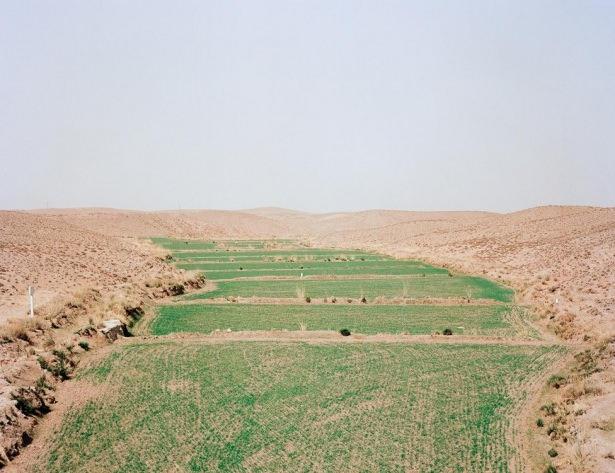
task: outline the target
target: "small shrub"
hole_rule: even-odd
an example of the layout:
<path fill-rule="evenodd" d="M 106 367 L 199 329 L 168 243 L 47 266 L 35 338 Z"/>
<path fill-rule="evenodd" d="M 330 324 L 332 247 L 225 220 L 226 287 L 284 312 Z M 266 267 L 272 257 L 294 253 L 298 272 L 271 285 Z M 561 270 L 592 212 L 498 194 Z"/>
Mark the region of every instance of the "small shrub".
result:
<path fill-rule="evenodd" d="M 348 298 L 347 301 L 350 305 L 352 303 L 352 299 L 350 298 Z"/>
<path fill-rule="evenodd" d="M 185 292 L 185 288 L 183 284 L 173 284 L 169 289 L 170 294 L 175 296 L 179 295 L 183 295 Z"/>
<path fill-rule="evenodd" d="M 69 360 L 65 352 L 61 350 L 53 350 L 53 355 L 55 356 L 55 360 L 51 363 L 49 363 L 39 357 L 39 364 L 41 364 L 41 367 L 47 370 L 59 379 L 63 381 L 69 379 L 70 371 Z"/>
<path fill-rule="evenodd" d="M 25 397 L 20 395 L 12 394 L 11 396 L 14 401 L 15 399 L 17 409 L 21 411 L 24 415 L 29 416 L 36 414 L 36 410 L 31 401 Z"/>
<path fill-rule="evenodd" d="M 546 404 L 541 407 L 541 411 L 542 409 L 547 415 L 552 416 L 550 415 L 555 415 L 555 404 L 553 403 L 549 403 L 551 404 Z"/>
<path fill-rule="evenodd" d="M 52 352 L 55 357 L 59 360 L 66 360 L 67 358 L 67 356 L 65 352 L 61 350 L 54 349 Z"/>
<path fill-rule="evenodd" d="M 54 376 L 63 381 L 69 379 L 69 370 L 66 364 L 66 360 L 59 360 L 54 364 L 49 366 L 49 370 Z"/>
<path fill-rule="evenodd" d="M 83 349 L 85 351 L 89 351 L 90 347 L 88 342 L 83 340 L 78 342 L 79 347 Z"/>
<path fill-rule="evenodd" d="M 547 383 L 550 387 L 554 387 L 555 389 L 559 389 L 562 385 L 566 383 L 566 379 L 564 376 L 560 375 L 553 375 L 548 379 Z"/>
<path fill-rule="evenodd" d="M 536 425 L 541 428 L 544 426 L 544 422 L 542 418 L 538 418 L 536 421 Z"/>
<path fill-rule="evenodd" d="M 351 332 L 347 329 L 345 328 L 340 330 L 340 334 L 343 336 L 347 336 L 351 335 Z"/>
<path fill-rule="evenodd" d="M 445 328 L 442 333 L 444 335 L 448 336 L 453 335 L 453 333 L 451 329 L 449 328 Z"/>
<path fill-rule="evenodd" d="M 47 370 L 49 369 L 49 363 L 43 357 L 39 356 L 37 359 L 37 360 L 39 364 L 42 369 Z"/>
<path fill-rule="evenodd" d="M 242 271 L 243 271 L 243 267 L 239 267 L 239 270 Z"/>
<path fill-rule="evenodd" d="M 13 329 L 13 333 L 12 334 L 15 339 L 21 340 L 26 342 L 31 343 L 31 340 L 24 326 L 18 326 Z"/>
<path fill-rule="evenodd" d="M 448 275 L 449 277 L 453 277 L 453 275 L 449 270 Z"/>
<path fill-rule="evenodd" d="M 311 299 L 310 296 L 306 296 L 305 298 L 305 302 L 307 303 L 311 303 Z"/>
<path fill-rule="evenodd" d="M 558 456 L 558 452 L 554 449 L 552 448 L 548 451 L 548 455 L 552 458 Z"/>
<path fill-rule="evenodd" d="M 336 303 L 337 301 L 338 300 L 334 297 L 331 298 L 331 303 Z"/>
<path fill-rule="evenodd" d="M 366 296 L 365 298 L 364 295 L 361 299 L 361 303 L 366 304 L 367 302 Z"/>
<path fill-rule="evenodd" d="M 37 380 L 35 384 L 35 387 L 38 392 L 43 392 L 47 389 L 51 389 L 52 387 L 51 385 L 47 383 L 47 380 L 45 375 L 41 375 Z"/>
<path fill-rule="evenodd" d="M 552 465 L 550 465 L 545 469 L 545 473 L 557 473 L 557 469 Z"/>

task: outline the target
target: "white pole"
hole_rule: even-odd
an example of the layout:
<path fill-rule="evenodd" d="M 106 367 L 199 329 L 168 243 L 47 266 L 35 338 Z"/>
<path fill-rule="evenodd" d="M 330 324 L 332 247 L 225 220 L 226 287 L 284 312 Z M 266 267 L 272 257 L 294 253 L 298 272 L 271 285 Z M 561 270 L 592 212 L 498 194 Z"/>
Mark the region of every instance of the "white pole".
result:
<path fill-rule="evenodd" d="M 31 286 L 29 286 L 28 291 L 29 298 L 30 312 L 30 317 L 34 318 L 34 288 Z"/>

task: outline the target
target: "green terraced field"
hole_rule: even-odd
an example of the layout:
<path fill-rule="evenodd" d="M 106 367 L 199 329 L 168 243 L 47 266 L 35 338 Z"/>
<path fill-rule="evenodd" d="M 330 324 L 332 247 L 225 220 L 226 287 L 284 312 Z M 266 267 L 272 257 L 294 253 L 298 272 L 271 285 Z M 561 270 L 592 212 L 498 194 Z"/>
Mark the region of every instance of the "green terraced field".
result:
<path fill-rule="evenodd" d="M 449 328 L 456 334 L 512 337 L 517 336 L 538 336 L 527 322 L 527 312 L 517 307 L 500 305 L 482 306 L 377 305 L 373 306 L 328 304 L 316 305 L 222 304 L 177 304 L 161 306 L 149 329 L 153 335 L 165 335 L 179 332 L 210 333 L 217 329 L 239 331 L 270 330 L 329 330 L 338 331 L 343 328 L 349 329 L 352 333 L 371 334 L 386 333 L 429 334 Z"/>
<path fill-rule="evenodd" d="M 249 258 L 253 259 L 274 258 L 293 258 L 291 257 L 303 258 L 310 257 L 323 259 L 324 258 L 346 257 L 348 258 L 353 257 L 356 259 L 367 256 L 373 256 L 375 255 L 357 250 L 322 249 L 314 248 L 298 248 L 296 249 L 251 250 L 241 250 L 219 249 L 207 251 L 183 251 L 173 252 L 173 257 L 178 260 L 185 259 L 195 259 L 238 258 Z"/>
<path fill-rule="evenodd" d="M 351 344 L 324 344 L 243 342 L 217 343 L 159 341 L 118 346 L 110 356 L 82 373 L 79 380 L 94 384 L 93 399 L 69 411 L 58 431 L 49 443 L 47 453 L 36 455 L 33 471 L 53 473 L 76 472 L 142 472 L 163 471 L 282 472 L 333 471 L 507 472 L 512 459 L 519 465 L 519 456 L 512 443 L 517 435 L 511 425 L 528 383 L 563 353 L 561 348 L 541 346 L 519 346 L 355 343 Z"/>
<path fill-rule="evenodd" d="M 111 354 L 81 369 L 75 388 L 92 394 L 90 400 L 69 410 L 58 429 L 48 436 L 31 469 L 40 472 L 137 472 L 162 471 L 281 472 L 490 472 L 527 471 L 517 449 L 514 421 L 531 383 L 565 353 L 563 348 L 540 342 L 540 333 L 531 325 L 529 312 L 511 303 L 514 291 L 484 278 L 462 275 L 449 276 L 447 270 L 416 261 L 398 260 L 366 251 L 306 247 L 289 240 L 188 241 L 160 238 L 153 240 L 171 253 L 178 267 L 201 270 L 218 286 L 209 292 L 188 294 L 184 299 L 239 297 L 301 298 L 302 304 L 177 303 L 159 307 L 152 317 L 148 315 L 134 328 L 136 334 L 153 334 L 162 338 L 146 341 L 137 339 L 113 347 Z M 403 337 L 404 343 L 363 342 L 361 337 L 318 338 L 301 339 L 299 334 L 312 330 L 339 330 L 344 327 L 356 334 L 428 334 L 450 328 L 453 332 L 447 343 L 421 343 L 419 338 Z M 233 339 L 255 336 L 244 331 L 276 331 L 276 338 L 284 339 L 286 331 L 294 331 L 286 342 L 233 341 L 225 335 L 208 336 L 216 330 L 232 330 Z M 426 305 L 407 304 L 413 297 L 491 299 L 494 304 Z M 457 335 L 488 337 L 487 343 L 461 343 Z M 388 304 L 374 304 L 375 297 L 388 297 Z M 190 337 L 172 337 L 177 332 L 194 334 Z M 368 304 L 357 301 L 365 295 Z"/>
<path fill-rule="evenodd" d="M 211 242 L 198 241 L 190 240 L 181 240 L 165 238 L 151 238 L 152 242 L 164 248 L 172 251 L 183 250 L 200 250 L 213 249 L 215 248 L 215 244 Z"/>
<path fill-rule="evenodd" d="M 442 268 L 438 268 L 413 261 L 359 261 L 348 262 L 316 262 L 294 263 L 240 263 L 234 262 L 229 264 L 211 263 L 193 263 L 176 265 L 181 269 L 202 270 L 209 279 L 230 279 L 242 277 L 294 277 L 318 275 L 436 275 L 446 275 L 448 271 Z"/>
<path fill-rule="evenodd" d="M 216 271 L 203 271 L 209 280 L 220 280 L 242 278 L 267 277 L 284 278 L 299 278 L 302 276 L 331 276 L 335 275 L 344 276 L 371 275 L 380 276 L 401 276 L 416 275 L 439 274 L 444 277 L 447 273 L 442 271 L 409 266 L 396 268 L 386 267 L 372 267 L 368 269 L 346 268 L 338 268 L 334 267 L 307 269 L 254 270 Z M 177 265 L 183 269 L 198 269 L 196 268 L 191 268 L 190 265 Z"/>
<path fill-rule="evenodd" d="M 248 263 L 278 263 L 280 264 L 298 262 L 345 262 L 335 258 L 340 258 L 341 254 L 329 255 L 324 255 L 304 254 L 297 255 L 293 253 L 285 256 L 275 256 L 265 253 L 258 256 L 250 255 L 243 255 L 247 252 L 232 252 L 228 253 L 224 252 L 217 253 L 217 256 L 192 256 L 187 252 L 172 253 L 176 261 L 180 264 L 196 263 L 203 264 L 210 264 L 214 263 L 227 264 L 231 264 L 235 262 Z M 391 261 L 392 258 L 380 255 L 370 254 L 362 254 L 364 255 L 344 256 L 342 257 L 349 261 Z M 198 254 L 196 251 L 191 254 Z"/>
<path fill-rule="evenodd" d="M 244 270 L 276 270 L 299 269 L 323 269 L 336 268 L 354 270 L 359 272 L 373 268 L 411 268 L 418 271 L 442 274 L 449 273 L 446 269 L 434 267 L 418 261 L 406 260 L 371 260 L 335 261 L 329 262 L 321 260 L 317 260 L 296 262 L 270 262 L 259 260 L 235 262 L 213 262 L 209 261 L 194 263 L 195 264 L 181 262 L 177 265 L 181 267 L 185 266 L 189 269 L 198 269 L 206 271 L 226 271 L 243 269 Z"/>
<path fill-rule="evenodd" d="M 217 281 L 217 288 L 210 292 L 191 295 L 187 299 L 211 298 L 232 296 L 249 297 L 295 298 L 309 296 L 313 298 L 335 297 L 340 298 L 358 298 L 365 297 L 369 300 L 381 296 L 392 298 L 399 297 L 419 298 L 424 297 L 465 297 L 469 295 L 474 299 L 490 299 L 503 302 L 511 302 L 514 291 L 482 278 L 469 276 L 438 277 L 416 277 L 405 279 L 334 279 L 312 280 L 251 280 Z"/>

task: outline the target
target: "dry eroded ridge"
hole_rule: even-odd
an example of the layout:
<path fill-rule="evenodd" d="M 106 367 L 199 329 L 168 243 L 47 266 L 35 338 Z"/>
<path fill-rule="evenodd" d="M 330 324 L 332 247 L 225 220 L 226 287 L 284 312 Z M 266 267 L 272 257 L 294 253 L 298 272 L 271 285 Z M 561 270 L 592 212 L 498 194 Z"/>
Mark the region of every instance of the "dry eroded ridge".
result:
<path fill-rule="evenodd" d="M 135 329 L 137 336 L 113 347 L 110 354 L 82 369 L 76 383 L 88 388 L 89 400 L 69 411 L 34 470 L 54 472 L 79 471 L 418 471 L 499 472 L 524 470 L 523 453 L 518 446 L 522 433 L 514 421 L 537 380 L 563 353 L 563 348 L 545 342 L 533 327 L 529 311 L 514 304 L 514 292 L 491 281 L 408 260 L 397 260 L 369 252 L 308 247 L 289 240 L 208 242 L 156 239 L 178 267 L 203 271 L 211 283 L 205 292 L 178 297 L 173 304 L 161 306 Z"/>

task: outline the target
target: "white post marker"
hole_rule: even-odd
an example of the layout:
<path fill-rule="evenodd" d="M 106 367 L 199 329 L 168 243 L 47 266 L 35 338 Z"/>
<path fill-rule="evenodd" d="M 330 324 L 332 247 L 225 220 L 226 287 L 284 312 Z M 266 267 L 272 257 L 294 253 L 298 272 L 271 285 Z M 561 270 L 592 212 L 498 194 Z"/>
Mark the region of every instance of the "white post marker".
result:
<path fill-rule="evenodd" d="M 31 286 L 29 286 L 28 289 L 29 302 L 30 310 L 30 317 L 34 318 L 34 288 Z"/>

